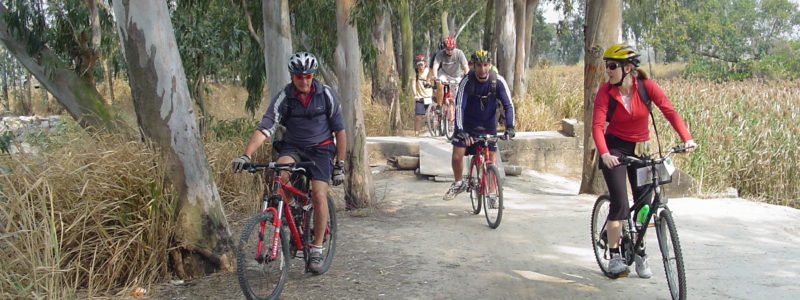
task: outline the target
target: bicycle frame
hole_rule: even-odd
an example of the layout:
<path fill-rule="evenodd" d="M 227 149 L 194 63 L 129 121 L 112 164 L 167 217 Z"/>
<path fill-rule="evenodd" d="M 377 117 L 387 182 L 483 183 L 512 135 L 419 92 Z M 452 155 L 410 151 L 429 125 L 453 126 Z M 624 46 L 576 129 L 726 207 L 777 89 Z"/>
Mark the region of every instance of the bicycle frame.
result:
<path fill-rule="evenodd" d="M 623 234 L 624 237 L 627 234 L 633 241 L 634 233 L 638 233 L 633 244 L 633 249 L 639 249 L 644 242 L 644 237 L 651 221 L 656 212 L 663 208 L 666 208 L 667 199 L 662 197 L 662 191 L 660 181 L 660 170 L 657 166 L 662 163 L 673 153 L 685 151 L 684 148 L 676 147 L 669 150 L 664 157 L 653 159 L 651 158 L 641 159 L 629 157 L 625 157 L 620 161 L 626 164 L 644 167 L 650 167 L 650 170 L 652 179 L 648 187 L 638 198 L 634 200 L 634 205 L 629 209 L 628 216 L 627 228 Z M 638 229 L 632 224 L 636 217 L 636 213 L 647 203 L 647 197 L 653 192 L 653 201 L 650 209 L 646 216 L 645 221 L 641 229 Z"/>
<path fill-rule="evenodd" d="M 300 205 L 304 207 L 311 199 L 310 194 L 303 192 L 292 186 L 290 186 L 282 182 L 279 172 L 274 172 L 276 173 L 273 177 L 273 182 L 272 195 L 263 197 L 262 212 L 270 212 L 277 217 L 273 219 L 273 225 L 276 229 L 273 235 L 272 246 L 269 258 L 271 260 L 277 258 L 278 244 L 280 237 L 280 229 L 282 228 L 283 216 L 285 216 L 290 232 L 292 241 L 296 249 L 300 250 L 304 250 L 304 246 L 300 237 L 300 233 L 296 225 L 293 214 L 291 212 L 288 205 L 284 205 L 285 201 L 277 191 L 280 189 L 300 197 L 304 201 Z M 263 249 L 263 240 L 259 240 L 257 246 L 256 257 L 260 257 Z M 263 236 L 266 226 L 266 222 L 260 223 L 260 235 Z M 275 198 L 278 207 L 269 206 L 269 202 Z"/>
<path fill-rule="evenodd" d="M 473 178 L 473 175 L 479 178 L 478 184 L 479 186 L 479 193 L 485 195 L 489 193 L 485 174 L 488 167 L 489 166 L 494 164 L 489 148 L 488 144 L 491 140 L 491 137 L 482 136 L 475 139 L 476 146 L 475 153 L 471 159 L 468 178 Z M 480 174 L 472 174 L 472 166 L 477 164 Z"/>

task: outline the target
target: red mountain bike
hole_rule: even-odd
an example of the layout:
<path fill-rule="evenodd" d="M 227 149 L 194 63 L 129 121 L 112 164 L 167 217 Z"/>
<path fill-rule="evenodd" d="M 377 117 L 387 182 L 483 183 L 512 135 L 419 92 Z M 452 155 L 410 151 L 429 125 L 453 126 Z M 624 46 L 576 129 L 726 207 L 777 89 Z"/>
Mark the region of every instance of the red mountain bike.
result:
<path fill-rule="evenodd" d="M 499 178 L 499 171 L 491 157 L 488 145 L 489 142 L 495 142 L 500 139 L 506 139 L 505 136 L 491 135 L 481 135 L 479 136 L 473 136 L 474 143 L 477 144 L 475 152 L 470 162 L 470 169 L 466 178 L 467 190 L 470 194 L 470 197 L 474 214 L 479 214 L 482 207 L 484 211 L 487 222 L 490 228 L 494 229 L 498 227 L 502 218 L 503 208 L 503 197 L 502 184 Z"/>
<path fill-rule="evenodd" d="M 454 80 L 449 81 L 441 81 L 444 91 L 442 104 L 440 106 L 430 105 L 429 106 L 426 112 L 426 124 L 432 136 L 444 136 L 451 140 L 453 134 L 455 123 L 455 92 L 453 87 L 457 87 L 458 81 Z"/>
<path fill-rule="evenodd" d="M 237 276 L 242 290 L 247 299 L 277 299 L 281 292 L 288 278 L 288 271 L 291 264 L 291 258 L 302 258 L 305 265 L 305 272 L 310 272 L 308 267 L 310 254 L 308 245 L 314 241 L 314 209 L 311 197 L 310 178 L 305 168 L 313 166 L 315 162 L 301 162 L 281 164 L 273 162 L 268 164 L 245 163 L 244 169 L 251 173 L 261 170 L 274 170 L 272 193 L 263 196 L 262 212 L 252 217 L 244 227 L 237 249 Z M 325 232 L 322 273 L 326 272 L 331 264 L 334 255 L 336 243 L 336 218 L 332 198 L 327 196 L 329 217 Z M 279 171 L 291 172 L 291 185 L 284 184 L 280 179 Z M 287 195 L 292 195 L 294 201 L 287 201 L 277 192 L 280 188 Z"/>

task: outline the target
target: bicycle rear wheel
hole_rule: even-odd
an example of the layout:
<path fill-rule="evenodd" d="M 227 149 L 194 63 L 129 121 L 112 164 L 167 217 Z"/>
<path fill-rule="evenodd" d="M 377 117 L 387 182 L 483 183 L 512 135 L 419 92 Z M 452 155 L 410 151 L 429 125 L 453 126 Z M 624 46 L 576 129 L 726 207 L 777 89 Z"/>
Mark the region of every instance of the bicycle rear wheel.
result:
<path fill-rule="evenodd" d="M 606 229 L 606 224 L 610 209 L 610 199 L 608 195 L 601 195 L 595 202 L 592 213 L 591 222 L 591 234 L 592 246 L 598 265 L 605 276 L 613 279 L 619 276 L 610 273 L 608 267 L 610 256 L 608 246 L 608 241 Z"/>
<path fill-rule="evenodd" d="M 278 249 L 276 258 L 272 260 L 268 259 L 273 245 L 273 239 L 276 228 L 272 225 L 273 219 L 273 213 L 265 212 L 253 216 L 244 227 L 237 249 L 237 266 L 236 270 L 239 283 L 245 297 L 250 300 L 277 299 L 281 292 L 288 278 L 289 252 L 289 238 L 285 229 L 281 230 L 280 237 L 275 245 Z M 262 249 L 258 254 L 258 243 L 263 237 Z M 266 222 L 262 233 L 261 222 Z"/>
<path fill-rule="evenodd" d="M 487 165 L 485 176 L 486 194 L 483 198 L 484 202 L 484 211 L 488 225 L 493 229 L 497 228 L 500 224 L 502 218 L 504 205 L 503 202 L 503 195 L 502 186 L 499 179 L 497 167 L 493 165 Z M 492 186 L 496 186 L 496 191 L 492 191 L 489 187 Z"/>
<path fill-rule="evenodd" d="M 685 274 L 682 253 L 675 225 L 669 209 L 664 207 L 659 213 L 656 223 L 656 227 L 657 237 L 663 260 L 667 281 L 672 299 L 686 299 L 686 289 Z"/>
<path fill-rule="evenodd" d="M 467 185 L 470 196 L 472 207 L 472 214 L 479 214 L 481 210 L 483 199 L 484 196 L 480 190 L 480 185 L 481 175 L 477 164 L 472 164 L 471 162 L 470 172 L 467 178 Z"/>
<path fill-rule="evenodd" d="M 336 247 L 336 237 L 337 227 L 335 209 L 332 198 L 329 194 L 327 198 L 328 214 L 329 218 L 324 232 L 326 232 L 322 247 L 324 248 L 323 253 L 323 264 L 321 270 L 315 274 L 319 275 L 325 273 L 330 268 L 334 255 Z M 305 245 L 313 243 L 315 230 L 314 225 L 314 211 L 316 210 L 312 207 L 306 212 L 306 216 L 304 219 L 304 231 Z M 308 246 L 304 251 L 306 263 L 308 267 L 309 251 Z M 305 270 L 309 270 L 307 266 Z"/>

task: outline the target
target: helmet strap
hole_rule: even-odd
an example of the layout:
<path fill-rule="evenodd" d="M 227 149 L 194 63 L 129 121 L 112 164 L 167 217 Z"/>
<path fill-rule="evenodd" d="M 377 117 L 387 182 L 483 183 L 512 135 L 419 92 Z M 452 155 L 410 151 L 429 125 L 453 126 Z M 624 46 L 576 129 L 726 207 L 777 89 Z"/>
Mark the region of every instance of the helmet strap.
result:
<path fill-rule="evenodd" d="M 625 72 L 623 68 L 623 73 L 622 77 L 618 83 L 613 84 L 613 85 L 618 87 L 622 86 L 623 83 L 626 77 L 630 72 Z"/>

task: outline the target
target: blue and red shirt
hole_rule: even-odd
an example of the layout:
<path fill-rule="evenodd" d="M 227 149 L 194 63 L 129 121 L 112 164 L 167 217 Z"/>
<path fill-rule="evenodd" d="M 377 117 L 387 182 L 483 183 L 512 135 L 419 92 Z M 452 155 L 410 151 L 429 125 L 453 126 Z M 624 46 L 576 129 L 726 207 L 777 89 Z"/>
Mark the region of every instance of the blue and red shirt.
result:
<path fill-rule="evenodd" d="M 345 129 L 340 105 L 331 88 L 313 78 L 311 91 L 307 94 L 297 92 L 293 84 L 289 84 L 270 100 L 270 104 L 256 129 L 269 137 L 274 135 L 277 124 L 281 124 L 287 128 L 283 136 L 283 142 L 299 147 L 315 146 L 325 143 L 332 138 L 332 133 Z"/>

